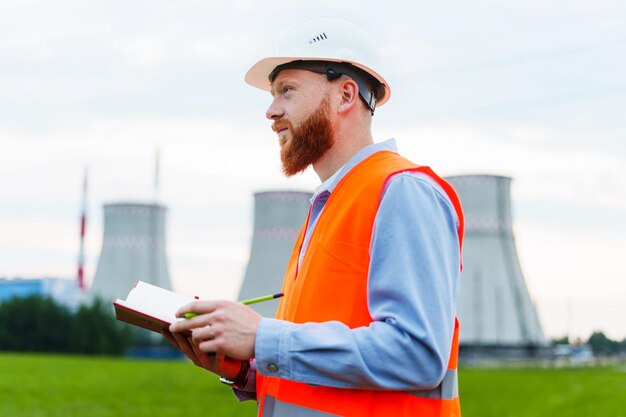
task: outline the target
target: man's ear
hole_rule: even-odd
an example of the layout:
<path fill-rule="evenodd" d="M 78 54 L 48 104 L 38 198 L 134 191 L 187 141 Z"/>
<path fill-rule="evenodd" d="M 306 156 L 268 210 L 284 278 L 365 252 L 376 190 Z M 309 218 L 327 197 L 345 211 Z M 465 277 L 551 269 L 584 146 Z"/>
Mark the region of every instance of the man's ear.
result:
<path fill-rule="evenodd" d="M 354 107 L 357 103 L 359 99 L 358 86 L 356 82 L 350 78 L 347 77 L 341 82 L 340 87 L 340 92 L 341 96 L 339 105 L 338 112 L 341 113 L 348 111 Z"/>

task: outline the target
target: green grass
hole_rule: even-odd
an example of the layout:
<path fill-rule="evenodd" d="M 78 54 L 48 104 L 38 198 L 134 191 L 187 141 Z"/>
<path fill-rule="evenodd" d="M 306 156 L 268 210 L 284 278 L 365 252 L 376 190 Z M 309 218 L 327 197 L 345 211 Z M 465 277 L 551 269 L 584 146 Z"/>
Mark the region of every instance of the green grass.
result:
<path fill-rule="evenodd" d="M 135 361 L 112 358 L 15 354 L 0 354 L 0 417 L 69 417 L 78 416 L 101 417 L 105 416 L 154 417 L 235 416 L 242 417 L 255 415 L 256 406 L 254 402 L 238 403 L 228 388 L 219 383 L 215 377 L 185 361 Z M 598 416 L 609 417 L 626 416 L 626 367 L 615 366 L 602 368 L 560 369 L 460 369 L 460 389 L 463 417 L 551 416 L 568 417 Z"/>
<path fill-rule="evenodd" d="M 542 369 L 534 368 L 512 369 L 462 369 L 459 376 L 461 406 L 464 417 L 508 416 L 525 417 L 555 416 L 562 417 L 626 417 L 626 367 L 622 366 L 557 369 Z"/>
<path fill-rule="evenodd" d="M 256 402 L 238 403 L 230 390 L 210 374 L 186 361 L 135 361 L 112 358 L 10 354 L 0 354 L 0 417 L 101 417 L 110 416 L 149 417 L 238 416 L 256 416 Z"/>

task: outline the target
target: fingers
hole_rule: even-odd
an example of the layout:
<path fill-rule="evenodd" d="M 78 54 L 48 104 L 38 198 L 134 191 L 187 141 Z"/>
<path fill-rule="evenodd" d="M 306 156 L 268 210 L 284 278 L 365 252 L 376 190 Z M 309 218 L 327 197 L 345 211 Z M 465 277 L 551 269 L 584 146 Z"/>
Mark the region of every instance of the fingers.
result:
<path fill-rule="evenodd" d="M 196 301 L 183 306 L 176 312 L 176 317 L 180 318 L 184 318 L 186 313 L 203 314 L 210 313 L 216 309 L 218 302 L 213 300 L 205 300 L 203 301 Z"/>
<path fill-rule="evenodd" d="M 171 344 L 182 352 L 197 366 L 222 376 L 229 378 L 234 378 L 239 372 L 241 365 L 240 361 L 227 357 L 223 354 L 208 353 L 202 350 L 201 347 L 190 338 L 178 333 L 171 333 L 167 331 L 160 332 L 166 339 Z"/>
<path fill-rule="evenodd" d="M 189 319 L 179 320 L 170 325 L 169 330 L 174 334 L 184 332 L 192 335 L 192 344 L 204 353 L 215 353 L 224 354 L 238 360 L 246 360 L 253 357 L 257 330 L 261 316 L 249 307 L 235 302 L 220 300 L 216 301 L 202 301 L 191 303 L 181 308 L 178 312 L 179 316 L 191 312 L 199 315 Z M 193 351 L 191 344 L 188 348 Z"/>
<path fill-rule="evenodd" d="M 188 357 L 191 349 L 195 354 L 200 356 L 213 355 L 218 351 L 218 344 L 215 339 L 222 333 L 215 328 L 220 326 L 213 326 L 206 324 L 202 327 L 194 327 L 205 323 L 206 321 L 203 315 L 203 320 L 188 324 L 191 326 L 191 337 L 186 337 L 181 333 L 177 331 L 170 333 L 171 338 L 175 338 L 175 343 L 182 345 L 180 348 Z M 185 324 L 187 325 L 186 321 L 192 321 L 186 319 Z M 182 328 L 179 326 L 175 328 Z"/>
<path fill-rule="evenodd" d="M 201 351 L 197 344 L 192 342 L 190 345 L 194 353 L 200 364 L 199 366 L 209 370 L 214 371 L 216 367 L 216 356 L 214 355 L 209 356 L 205 352 Z"/>
<path fill-rule="evenodd" d="M 206 325 L 206 326 L 198 328 L 193 329 L 191 338 L 194 344 L 199 344 L 204 341 L 214 339 L 216 335 L 215 329 L 210 325 Z"/>
<path fill-rule="evenodd" d="M 196 328 L 210 325 L 209 320 L 209 315 L 215 311 L 219 304 L 219 301 L 198 301 L 186 305 L 182 307 L 177 311 L 176 316 L 180 318 L 184 318 L 186 313 L 192 313 L 198 315 L 188 319 L 176 321 L 177 322 L 171 324 L 169 330 L 172 332 L 182 332 L 189 331 Z"/>
<path fill-rule="evenodd" d="M 215 326 L 208 325 L 201 328 L 193 329 L 191 339 L 191 344 L 197 352 L 202 352 L 202 354 L 214 355 L 218 352 L 220 352 L 218 343 L 215 339 L 219 336 L 219 331 L 216 331 Z"/>
<path fill-rule="evenodd" d="M 188 338 L 179 333 L 173 333 L 173 337 L 179 345 L 179 349 L 197 366 L 201 366 L 201 363 L 199 359 L 196 355 Z"/>
<path fill-rule="evenodd" d="M 217 371 L 225 361 L 223 355 L 216 356 L 214 353 L 203 352 L 192 339 L 179 333 L 171 333 L 163 330 L 161 333 L 171 345 L 178 349 L 190 359 L 195 365 L 203 368 L 215 373 L 219 373 Z"/>

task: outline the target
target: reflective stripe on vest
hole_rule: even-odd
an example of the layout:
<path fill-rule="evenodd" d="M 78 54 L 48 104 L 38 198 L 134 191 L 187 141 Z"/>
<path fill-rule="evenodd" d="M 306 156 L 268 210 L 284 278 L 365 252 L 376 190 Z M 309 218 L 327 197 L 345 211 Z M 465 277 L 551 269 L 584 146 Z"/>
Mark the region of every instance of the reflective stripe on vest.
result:
<path fill-rule="evenodd" d="M 299 406 L 278 400 L 270 395 L 266 395 L 263 413 L 263 417 L 327 417 L 336 416 L 335 414 L 331 414 L 321 411 Z M 438 386 L 430 390 L 425 390 L 407 391 L 406 393 L 417 397 L 426 398 L 452 400 L 458 396 L 458 383 L 457 370 L 447 370 L 443 380 Z"/>
<path fill-rule="evenodd" d="M 441 383 L 436 387 L 430 390 L 421 390 L 408 392 L 412 395 L 423 398 L 442 399 L 451 400 L 458 397 L 458 374 L 456 369 L 448 369 Z"/>
<path fill-rule="evenodd" d="M 388 179 L 398 172 L 415 171 L 426 174 L 438 183 L 448 196 L 456 211 L 459 223 L 457 232 L 460 247 L 463 235 L 463 215 L 459 200 L 451 186 L 426 167 L 420 167 L 392 152 L 382 151 L 367 158 L 345 175 L 333 191 L 311 235 L 308 248 L 299 267 L 298 263 L 306 222 L 297 240 L 288 265 L 283 286 L 284 296 L 280 303 L 276 318 L 297 323 L 339 321 L 352 328 L 368 326 L 373 320 L 369 312 L 367 300 L 367 283 L 369 267 L 369 251 L 373 226 L 383 190 Z M 311 385 L 257 374 L 257 397 L 259 401 L 259 415 L 263 417 L 315 417 L 319 416 L 378 417 L 394 416 L 449 417 L 460 415 L 457 381 L 458 336 L 459 332 L 458 321 L 455 320 L 447 371 L 441 383 L 433 389 L 408 391 L 345 389 Z M 329 305 L 328 300 L 337 300 Z"/>
<path fill-rule="evenodd" d="M 266 395 L 264 404 L 263 417 L 337 417 L 337 415 L 327 413 L 309 408 L 303 407 L 278 400 L 270 395 Z"/>

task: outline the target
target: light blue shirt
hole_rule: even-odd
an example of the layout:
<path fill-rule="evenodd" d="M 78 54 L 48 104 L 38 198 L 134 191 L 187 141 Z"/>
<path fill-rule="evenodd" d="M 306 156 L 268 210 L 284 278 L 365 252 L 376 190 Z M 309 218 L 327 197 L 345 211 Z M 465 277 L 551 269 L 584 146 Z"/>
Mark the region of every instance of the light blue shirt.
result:
<path fill-rule="evenodd" d="M 255 349 L 256 368 L 262 374 L 311 384 L 345 388 L 411 390 L 433 388 L 439 384 L 445 373 L 450 353 L 460 276 L 460 255 L 457 231 L 458 221 L 455 210 L 444 191 L 425 174 L 405 172 L 392 176 L 386 185 L 375 220 L 370 250 L 370 266 L 368 278 L 368 307 L 374 321 L 368 326 L 352 329 L 337 321 L 297 324 L 277 319 L 263 318 L 258 328 Z M 317 188 L 312 198 L 311 214 L 300 259 L 306 250 L 311 233 L 323 213 L 326 201 L 344 175 L 365 158 L 382 150 L 397 152 L 395 141 L 391 139 L 362 149 L 355 155 L 334 175 Z M 245 390 L 254 390 L 254 382 L 252 377 Z"/>

